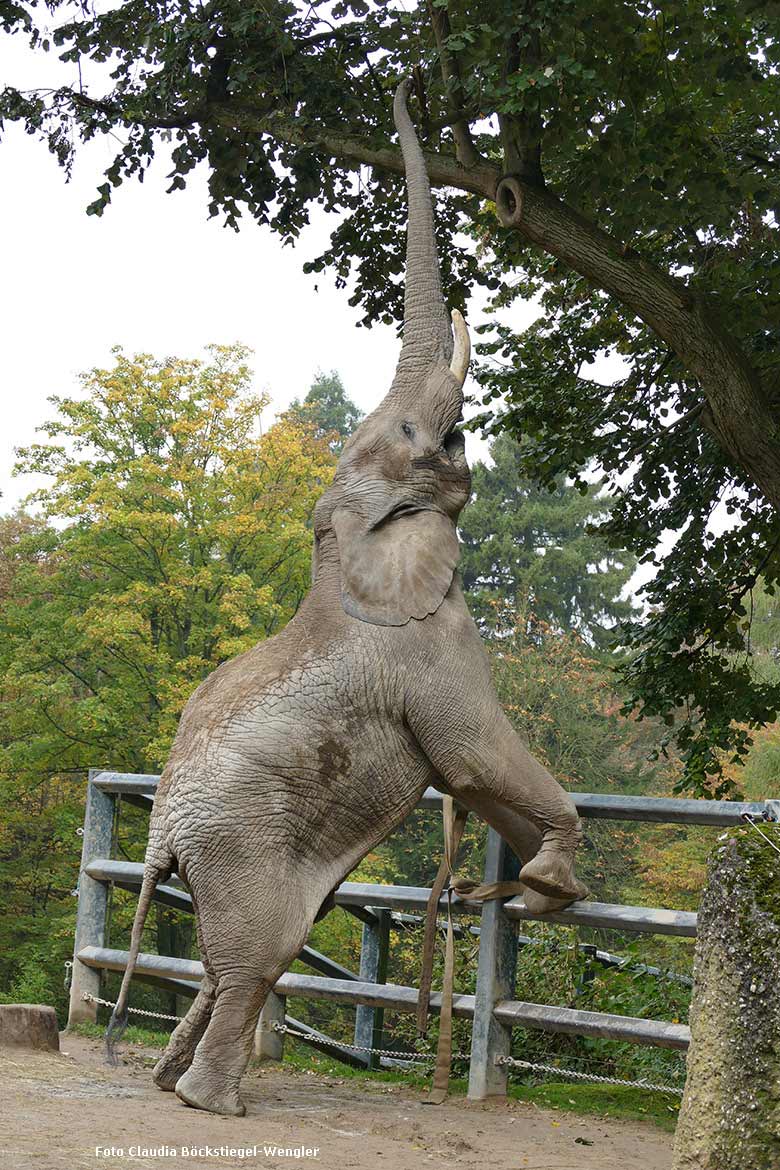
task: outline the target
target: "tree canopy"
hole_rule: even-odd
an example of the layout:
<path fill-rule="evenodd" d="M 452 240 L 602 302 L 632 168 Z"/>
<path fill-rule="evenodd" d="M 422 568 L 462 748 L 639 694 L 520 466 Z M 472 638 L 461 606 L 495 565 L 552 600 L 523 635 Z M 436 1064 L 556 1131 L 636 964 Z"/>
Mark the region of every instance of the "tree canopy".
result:
<path fill-rule="evenodd" d="M 619 596 L 637 564 L 631 554 L 617 552 L 593 526 L 610 512 L 610 504 L 592 484 L 584 494 L 563 480 L 549 490 L 528 479 L 524 466 L 522 446 L 505 434 L 494 439 L 489 450 L 493 465 L 478 463 L 472 468 L 472 498 L 460 518 L 459 531 L 462 546 L 460 571 L 472 611 L 483 617 L 506 606 L 552 625 L 560 631 L 576 630 L 597 646 L 603 645 L 618 621 L 630 617 L 633 611 L 632 603 Z"/>
<path fill-rule="evenodd" d="M 545 483 L 594 463 L 611 478 L 616 504 L 604 529 L 618 544 L 661 563 L 648 592 L 651 619 L 633 625 L 632 692 L 639 709 L 667 717 L 681 732 L 691 785 L 702 790 L 720 770 L 724 752 L 745 752 L 750 728 L 770 718 L 780 705 L 779 689 L 755 678 L 745 657 L 748 596 L 760 573 L 771 590 L 780 572 L 780 371 L 778 361 L 780 154 L 777 146 L 780 9 L 773 2 L 726 0 L 716 5 L 589 0 L 429 0 L 397 7 L 382 0 L 340 0 L 326 9 L 291 1 L 122 3 L 98 10 L 67 0 L 54 0 L 43 9 L 28 1 L 2 5 L 3 26 L 28 38 L 36 54 L 54 51 L 73 67 L 73 85 L 47 90 L 6 88 L 0 102 L 0 116 L 40 135 L 67 169 L 79 141 L 118 132 L 124 140 L 89 211 L 101 215 L 124 179 L 143 176 L 157 152 L 170 162 L 170 191 L 178 190 L 199 163 L 208 169 L 209 210 L 235 227 L 242 211 L 293 241 L 316 208 L 340 213 L 329 247 L 309 268 L 331 268 L 342 285 L 351 275 L 364 322 L 401 320 L 404 205 L 390 101 L 399 76 L 413 74 L 430 177 L 438 190 L 438 230 L 445 288 L 452 306 L 462 307 L 471 288 L 485 285 L 498 312 L 481 346 L 482 426 L 526 436 L 527 472 Z M 542 315 L 519 336 L 510 325 L 513 304 L 537 296 Z M 607 386 L 590 377 L 591 362 L 604 352 L 623 358 L 623 371 Z M 670 530 L 681 533 L 671 554 L 658 556 L 659 539 Z M 725 512 L 729 525 L 713 530 L 711 517 Z"/>
<path fill-rule="evenodd" d="M 0 898 L 6 910 L 0 930 L 0 986 L 13 967 L 60 964 L 72 947 L 73 886 L 79 866 L 75 832 L 83 817 L 83 779 L 90 766 L 153 773 L 165 762 L 182 707 L 196 685 L 220 662 L 278 631 L 291 617 L 310 583 L 311 515 L 316 498 L 331 479 L 335 462 L 327 444 L 292 419 L 282 419 L 261 438 L 255 434 L 262 399 L 249 393 L 250 374 L 242 347 L 212 347 L 206 362 L 116 353 L 113 366 L 83 375 L 82 396 L 54 399 L 58 416 L 43 428 L 42 440 L 19 453 L 21 470 L 42 473 L 48 481 L 28 502 L 37 512 L 2 518 L 0 529 Z"/>
<path fill-rule="evenodd" d="M 288 409 L 289 414 L 303 423 L 313 426 L 316 438 L 326 439 L 332 452 L 337 455 L 362 418 L 363 413 L 347 395 L 338 372 L 333 370 L 328 373 L 319 371 L 302 402 L 295 398 Z"/>
<path fill-rule="evenodd" d="M 122 752 L 122 766 L 150 767 L 164 762 L 181 708 L 194 686 L 217 664 L 281 629 L 310 587 L 311 516 L 315 499 L 331 479 L 334 461 L 326 444 L 291 419 L 282 419 L 260 439 L 254 434 L 263 399 L 250 394 L 246 350 L 212 346 L 209 361 L 127 356 L 117 349 L 114 368 L 93 370 L 82 378 L 86 397 L 54 399 L 59 417 L 44 427 L 46 440 L 19 451 L 20 469 L 44 474 L 51 481 L 30 498 L 39 505 L 39 519 L 12 541 L 10 552 L 23 555 L 3 610 L 4 651 L 12 656 L 4 676 L 21 723 L 17 747 L 29 761 L 40 746 L 48 760 L 52 734 L 57 738 L 61 766 L 86 743 L 98 763 Z"/>

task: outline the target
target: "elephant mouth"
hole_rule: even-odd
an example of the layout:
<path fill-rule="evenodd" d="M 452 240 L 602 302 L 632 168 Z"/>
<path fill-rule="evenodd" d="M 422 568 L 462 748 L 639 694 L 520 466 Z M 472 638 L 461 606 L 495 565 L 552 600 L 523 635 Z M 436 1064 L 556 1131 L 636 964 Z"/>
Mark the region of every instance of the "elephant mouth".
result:
<path fill-rule="evenodd" d="M 446 471 L 449 462 L 448 458 L 442 458 L 442 456 L 436 455 L 432 456 L 423 456 L 416 458 L 410 463 L 413 470 L 429 470 L 440 474 Z"/>
<path fill-rule="evenodd" d="M 442 510 L 432 505 L 421 503 L 416 503 L 409 501 L 404 501 L 395 506 L 372 526 L 371 531 L 377 531 L 401 517 L 419 514 L 425 512 L 441 512 Z"/>

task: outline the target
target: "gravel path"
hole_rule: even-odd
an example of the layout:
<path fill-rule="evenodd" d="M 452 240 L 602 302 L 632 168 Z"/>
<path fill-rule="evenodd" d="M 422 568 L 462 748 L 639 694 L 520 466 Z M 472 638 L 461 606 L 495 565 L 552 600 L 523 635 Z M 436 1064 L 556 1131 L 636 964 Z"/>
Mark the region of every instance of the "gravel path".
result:
<path fill-rule="evenodd" d="M 63 1035 L 61 1055 L 0 1050 L 0 1167 L 4 1170 L 121 1170 L 228 1170 L 247 1166 L 278 1170 L 302 1167 L 324 1170 L 387 1166 L 388 1170 L 421 1170 L 432 1166 L 476 1170 L 670 1170 L 672 1137 L 649 1125 L 579 1117 L 518 1102 L 471 1103 L 457 1097 L 439 1107 L 424 1105 L 419 1091 L 388 1084 L 360 1082 L 268 1066 L 248 1073 L 242 1086 L 248 1114 L 243 1119 L 223 1118 L 189 1109 L 152 1085 L 149 1052 L 128 1052 L 117 1070 L 103 1065 L 100 1042 Z"/>

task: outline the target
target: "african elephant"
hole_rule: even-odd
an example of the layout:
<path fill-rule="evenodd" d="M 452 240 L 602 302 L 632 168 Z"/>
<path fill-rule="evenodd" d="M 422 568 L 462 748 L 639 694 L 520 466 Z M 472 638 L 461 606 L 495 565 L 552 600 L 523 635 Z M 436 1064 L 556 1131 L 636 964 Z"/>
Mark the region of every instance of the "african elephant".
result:
<path fill-rule="evenodd" d="M 457 429 L 469 356 L 468 335 L 461 315 L 453 312 L 454 338 L 440 287 L 430 191 L 424 160 L 407 109 L 408 83 L 400 84 L 393 109 L 405 163 L 409 206 L 404 334 L 397 371 L 388 395 L 345 445 L 332 485 L 316 504 L 313 588 L 284 631 L 216 669 L 195 692 L 186 707 L 156 795 L 128 966 L 108 1035 L 122 1027 L 144 920 L 156 885 L 176 869 L 192 893 L 205 976 L 198 995 L 153 1073 L 156 1083 L 192 1106 L 222 1114 L 243 1115 L 238 1085 L 250 1057 L 254 1028 L 266 995 L 300 950 L 319 911 L 332 904 L 331 893 L 362 858 L 410 813 L 428 784 L 452 795 L 499 829 L 525 863 L 520 875 L 535 910 L 553 909 L 586 895 L 572 868 L 581 828 L 573 801 L 524 747 L 497 702 L 482 641 L 464 603 L 456 572 L 459 550 L 455 524 L 471 490 L 463 437 Z"/>

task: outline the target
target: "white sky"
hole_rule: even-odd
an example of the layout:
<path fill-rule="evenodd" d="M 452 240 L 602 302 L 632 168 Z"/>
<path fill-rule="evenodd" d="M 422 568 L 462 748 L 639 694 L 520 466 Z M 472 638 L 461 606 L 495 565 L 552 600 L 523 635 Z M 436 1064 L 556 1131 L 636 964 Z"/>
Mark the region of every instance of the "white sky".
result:
<path fill-rule="evenodd" d="M 400 346 L 391 327 L 356 328 L 359 313 L 348 305 L 349 289 L 337 291 L 329 274 L 303 275 L 303 261 L 320 253 L 337 221 L 320 213 L 296 248 L 283 248 L 277 237 L 245 216 L 238 234 L 208 219 L 204 169 L 194 174 L 185 191 L 166 195 L 165 162 L 160 157 L 142 184 L 128 182 L 113 193 L 113 202 L 101 218 L 84 214 L 119 143 L 108 137 L 79 149 L 71 183 L 43 143 L 25 135 L 19 126 L 8 126 L 0 147 L 0 320 L 3 326 L 0 359 L 0 512 L 12 509 L 36 484 L 31 477 L 11 477 L 15 448 L 35 440 L 35 428 L 55 413 L 46 397 L 78 392 L 78 372 L 111 362 L 110 346 L 160 355 L 198 356 L 205 344 L 240 342 L 254 348 L 255 389 L 268 391 L 273 401 L 262 417 L 265 425 L 295 397 L 305 395 L 318 369 L 340 371 L 348 395 L 365 411 L 372 410 L 389 386 Z M 0 43 L 0 81 L 25 87 L 73 80 L 51 54 L 42 62 L 31 55 L 21 40 L 5 38 Z M 469 458 L 486 457 L 486 444 L 469 437 Z M 524 310 L 529 321 L 534 311 L 523 305 L 512 320 L 517 325 Z M 478 324 L 482 316 L 472 305 L 470 323 Z"/>

